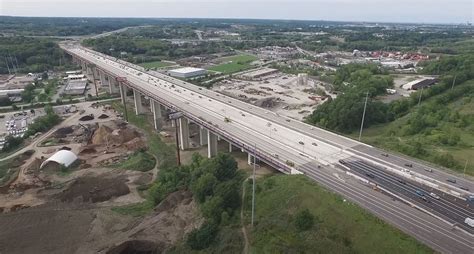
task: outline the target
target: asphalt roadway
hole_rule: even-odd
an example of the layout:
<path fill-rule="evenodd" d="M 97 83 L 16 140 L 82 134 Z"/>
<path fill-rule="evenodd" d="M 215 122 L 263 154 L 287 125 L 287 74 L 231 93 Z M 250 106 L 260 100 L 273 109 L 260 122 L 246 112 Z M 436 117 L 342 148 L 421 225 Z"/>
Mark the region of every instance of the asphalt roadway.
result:
<path fill-rule="evenodd" d="M 280 116 L 268 111 L 178 80 L 176 83 L 164 78 L 142 72 L 111 59 L 98 54 L 75 47 L 68 50 L 115 76 L 126 77 L 131 86 L 147 96 L 168 105 L 182 112 L 193 121 L 204 126 L 237 146 L 243 147 L 248 151 L 257 146 L 257 156 L 273 166 L 285 168 L 285 161 L 292 161 L 298 170 L 330 189 L 339 193 L 370 211 L 376 215 L 437 250 L 444 253 L 472 253 L 474 237 L 457 229 L 453 229 L 451 225 L 375 191 L 354 180 L 341 181 L 333 175 L 339 160 L 359 156 L 354 153 L 356 146 L 371 147 L 361 143 L 291 119 Z M 363 157 L 372 160 L 373 155 Z M 224 121 L 228 116 L 232 122 Z M 178 81 L 187 85 L 182 85 Z"/>
<path fill-rule="evenodd" d="M 458 223 L 458 226 L 474 234 L 474 228 L 471 227 L 464 223 L 466 217 L 474 218 L 474 208 L 466 201 L 447 194 L 444 194 L 431 188 L 427 187 L 390 173 L 381 168 L 360 160 L 348 160 L 343 164 L 359 174 L 358 175 L 385 188 L 398 195 L 402 196 L 407 199 L 430 212 L 442 217 L 452 223 Z M 434 195 L 429 195 L 434 192 Z"/>

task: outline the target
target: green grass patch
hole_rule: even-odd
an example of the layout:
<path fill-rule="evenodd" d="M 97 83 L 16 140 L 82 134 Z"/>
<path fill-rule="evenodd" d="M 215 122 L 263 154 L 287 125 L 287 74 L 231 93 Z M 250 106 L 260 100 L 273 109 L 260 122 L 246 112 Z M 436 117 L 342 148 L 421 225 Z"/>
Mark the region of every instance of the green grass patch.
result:
<path fill-rule="evenodd" d="M 363 130 L 362 141 L 375 146 L 398 153 L 407 155 L 451 169 L 463 174 L 466 161 L 469 161 L 466 170 L 466 174 L 474 176 L 474 163 L 472 163 L 472 156 L 474 153 L 474 92 L 463 94 L 461 98 L 456 98 L 436 109 L 428 112 L 427 114 L 437 114 L 445 116 L 442 120 L 431 121 L 428 126 L 424 127 L 418 133 L 408 133 L 405 131 L 410 125 L 410 121 L 413 121 L 414 116 L 420 108 L 437 100 L 445 94 L 437 95 L 423 102 L 420 107 L 418 106 L 412 109 L 408 114 L 389 123 L 372 126 Z M 456 89 L 468 86 L 474 87 L 474 81 L 468 81 L 455 88 Z M 358 137 L 358 132 L 353 132 L 350 136 L 354 139 Z M 452 141 L 453 137 L 457 140 Z"/>
<path fill-rule="evenodd" d="M 304 176 L 295 176 L 277 175 L 257 180 L 256 203 L 256 217 L 254 229 L 250 231 L 250 253 L 257 253 L 432 253 L 433 251 L 419 242 L 352 203 L 346 202 L 339 196 L 326 190 Z M 295 215 L 307 208 L 314 217 L 314 225 L 308 230 L 304 231 L 298 230 L 295 224 Z M 248 195 L 245 201 L 246 218 L 248 224 L 250 219 L 251 195 Z M 250 182 L 246 185 L 247 193 L 251 193 L 251 186 Z"/>
<path fill-rule="evenodd" d="M 258 58 L 252 55 L 241 54 L 243 55 L 239 55 L 222 58 L 223 62 L 224 63 L 209 68 L 210 71 L 215 71 L 227 74 L 233 73 L 245 70 L 251 68 L 250 62 L 257 60 Z"/>
<path fill-rule="evenodd" d="M 111 166 L 122 169 L 138 171 L 145 172 L 151 170 L 155 167 L 156 161 L 154 157 L 149 153 L 144 151 L 138 151 L 133 154 L 126 160 L 120 163 Z"/>
<path fill-rule="evenodd" d="M 148 62 L 140 63 L 139 65 L 145 68 L 151 69 L 152 68 L 161 68 L 173 65 L 172 63 L 159 61 L 151 61 L 153 62 Z"/>
<path fill-rule="evenodd" d="M 136 115 L 133 109 L 128 105 L 130 107 L 127 107 L 129 122 L 132 124 L 145 131 L 147 138 L 148 152 L 152 154 L 156 157 L 158 161 L 159 167 L 168 167 L 176 165 L 176 156 L 174 146 L 169 145 L 162 141 L 160 136 L 154 129 L 154 127 L 145 115 Z M 116 110 L 123 113 L 124 111 L 123 105 L 119 101 L 115 101 L 110 104 L 116 109 Z"/>

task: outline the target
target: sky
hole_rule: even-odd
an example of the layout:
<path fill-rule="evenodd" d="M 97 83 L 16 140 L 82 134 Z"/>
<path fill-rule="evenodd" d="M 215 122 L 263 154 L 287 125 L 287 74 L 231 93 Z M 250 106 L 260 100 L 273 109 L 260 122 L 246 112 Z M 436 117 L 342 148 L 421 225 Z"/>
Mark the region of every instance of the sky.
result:
<path fill-rule="evenodd" d="M 474 0 L 124 0 L 123 0 L 0 0 L 0 15 L 19 16 L 41 16 L 80 17 L 142 17 L 165 18 L 242 18 L 275 19 L 318 20 L 341 21 L 395 22 L 438 23 L 465 23 L 474 21 Z"/>

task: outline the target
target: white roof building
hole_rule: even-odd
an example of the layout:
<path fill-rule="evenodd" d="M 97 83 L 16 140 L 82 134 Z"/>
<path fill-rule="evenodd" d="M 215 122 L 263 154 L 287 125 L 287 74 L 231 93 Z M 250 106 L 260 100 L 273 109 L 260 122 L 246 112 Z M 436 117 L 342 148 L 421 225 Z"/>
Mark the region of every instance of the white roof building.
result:
<path fill-rule="evenodd" d="M 169 74 L 174 77 L 183 78 L 187 78 L 199 76 L 207 74 L 207 71 L 204 69 L 200 68 L 188 67 L 183 67 L 185 68 L 174 69 L 169 71 Z"/>
<path fill-rule="evenodd" d="M 72 152 L 67 150 L 59 150 L 49 158 L 46 160 L 40 165 L 40 169 L 41 169 L 46 165 L 51 162 L 54 162 L 63 166 L 68 167 L 79 158 Z"/>

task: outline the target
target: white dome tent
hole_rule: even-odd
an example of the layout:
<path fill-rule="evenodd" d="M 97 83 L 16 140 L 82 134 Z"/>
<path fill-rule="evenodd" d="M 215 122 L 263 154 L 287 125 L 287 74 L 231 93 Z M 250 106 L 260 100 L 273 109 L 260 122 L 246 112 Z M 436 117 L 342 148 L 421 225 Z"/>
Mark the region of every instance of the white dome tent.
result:
<path fill-rule="evenodd" d="M 46 160 L 41 164 L 40 169 L 41 169 L 49 163 L 52 162 L 68 167 L 79 158 L 72 152 L 67 150 L 59 150 L 49 158 Z"/>

